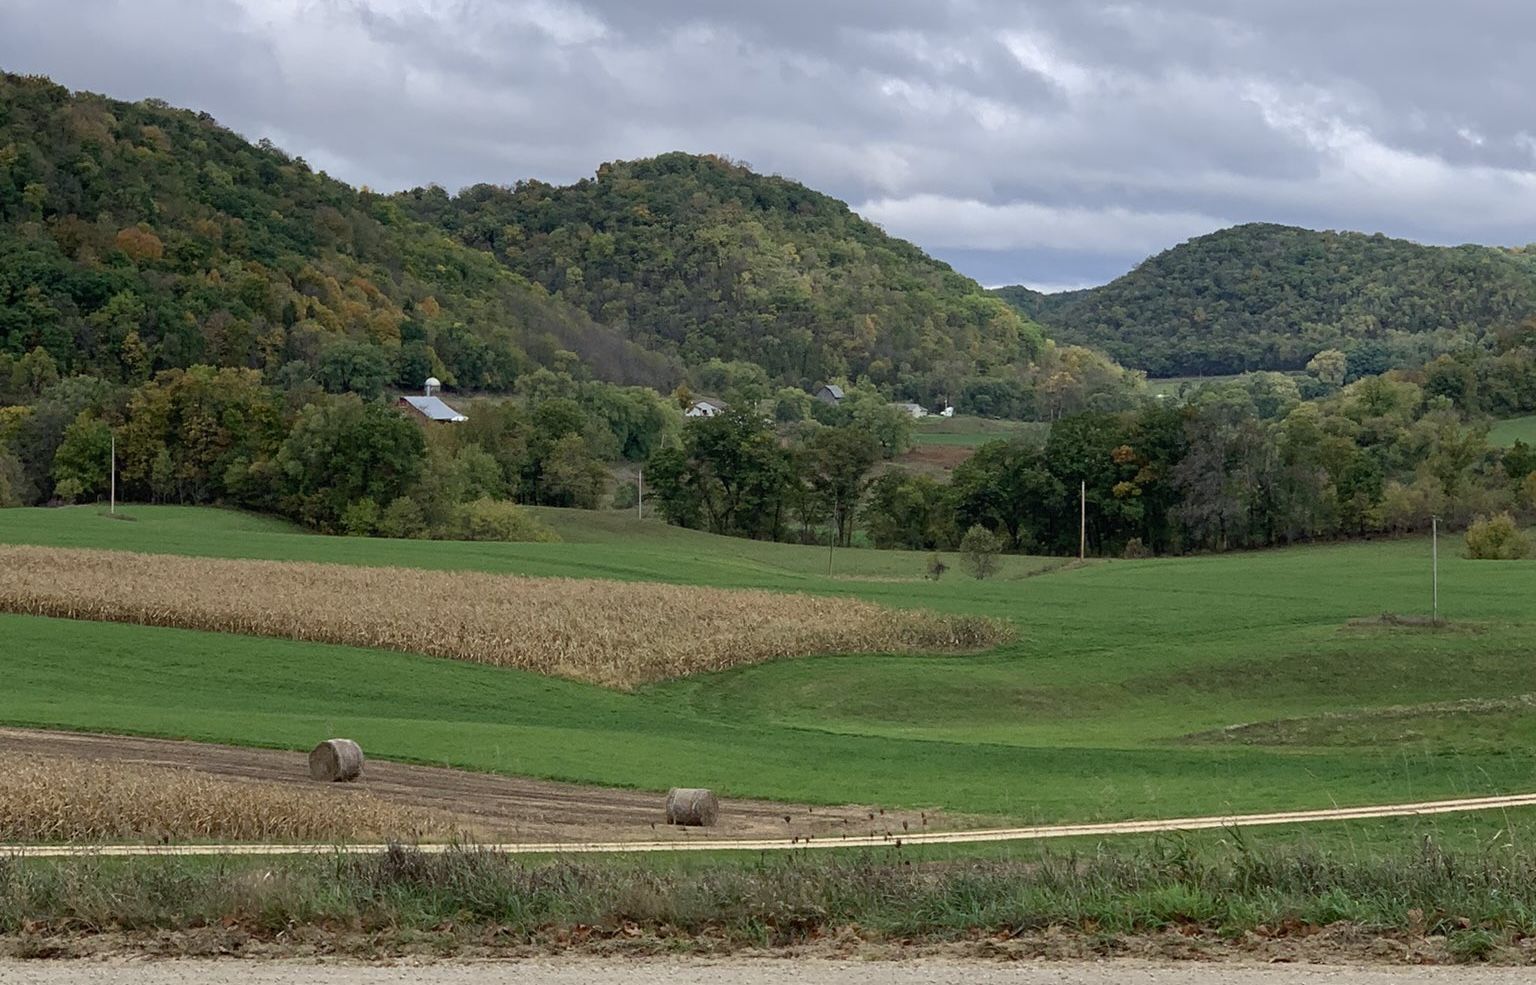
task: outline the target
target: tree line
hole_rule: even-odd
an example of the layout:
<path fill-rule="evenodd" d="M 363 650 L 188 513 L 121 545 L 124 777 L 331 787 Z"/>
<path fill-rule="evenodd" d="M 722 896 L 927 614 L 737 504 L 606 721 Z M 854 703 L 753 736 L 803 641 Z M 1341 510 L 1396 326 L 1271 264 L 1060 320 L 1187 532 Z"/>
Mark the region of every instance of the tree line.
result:
<path fill-rule="evenodd" d="M 1077 553 L 1083 514 L 1089 553 L 1113 556 L 1228 550 L 1425 529 L 1433 515 L 1460 526 L 1483 514 L 1536 512 L 1536 451 L 1519 443 L 1508 451 L 1488 446 L 1486 425 L 1464 414 L 1431 375 L 1391 374 L 1362 379 L 1318 400 L 1304 401 L 1293 378 L 1267 373 L 1197 390 L 1182 400 L 1150 400 L 1132 410 L 1073 414 L 1056 421 L 1043 441 L 1019 439 L 984 444 L 947 481 L 883 463 L 876 439 L 856 421 L 795 435 L 750 412 L 687 424 L 678 443 L 653 456 L 648 474 L 659 507 L 671 522 L 716 532 L 764 539 L 815 540 L 917 550 L 954 549 L 977 527 L 996 537 L 1007 550 L 1064 555 Z"/>
<path fill-rule="evenodd" d="M 679 427 L 680 415 L 670 400 L 647 388 L 617 386 L 542 370 L 523 376 L 508 399 L 469 401 L 467 423 L 425 427 L 388 401 L 358 395 L 287 390 L 267 384 L 256 370 L 201 365 L 164 371 L 136 387 L 81 375 L 61 377 L 46 351 L 37 348 L 0 374 L 0 449 L 0 505 L 93 501 L 107 495 L 115 439 L 118 493 L 123 499 L 158 503 L 223 504 L 283 515 L 325 533 L 528 539 L 537 531 L 507 503 L 593 508 L 607 504 L 613 488 L 611 462 L 645 462 Z"/>
<path fill-rule="evenodd" d="M 464 403 L 468 423 L 425 427 L 383 399 L 272 385 L 256 370 L 201 365 L 164 371 L 137 385 L 62 372 L 42 347 L 0 364 L 0 505 L 93 501 L 107 493 L 114 441 L 119 494 L 130 501 L 235 505 L 285 516 L 324 532 L 394 536 L 537 538 L 548 535 L 513 503 L 586 508 L 634 505 L 635 486 L 614 474 L 643 467 L 652 503 L 670 522 L 722 534 L 773 540 L 927 550 L 955 548 L 979 528 L 1008 550 L 1070 555 L 1079 548 L 1079 490 L 1086 494 L 1086 546 L 1096 556 L 1238 549 L 1424 528 L 1433 515 L 1455 525 L 1507 511 L 1529 516 L 1536 507 L 1536 449 L 1490 447 L 1478 408 L 1514 397 L 1489 383 L 1536 350 L 1517 344 L 1497 356 L 1373 376 L 1340 386 L 1324 378 L 1258 373 L 1117 410 L 1066 414 L 1041 438 L 985 443 L 946 480 L 894 464 L 912 441 L 912 419 L 868 381 L 848 381 L 837 405 L 773 384 L 756 364 L 712 361 L 692 374 L 692 386 L 730 395 L 730 411 L 684 424 L 681 410 L 695 395 L 687 385 L 669 395 L 539 369 L 520 378 L 508 398 Z"/>

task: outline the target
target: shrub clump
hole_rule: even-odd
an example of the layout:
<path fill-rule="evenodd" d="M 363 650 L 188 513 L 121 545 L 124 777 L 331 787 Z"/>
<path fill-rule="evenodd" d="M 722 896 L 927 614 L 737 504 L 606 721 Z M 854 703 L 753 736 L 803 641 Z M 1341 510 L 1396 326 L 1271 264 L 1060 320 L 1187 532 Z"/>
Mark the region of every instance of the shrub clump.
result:
<path fill-rule="evenodd" d="M 477 541 L 553 543 L 560 541 L 560 537 L 550 528 L 530 513 L 513 503 L 487 498 L 482 498 L 460 506 L 456 513 L 454 532 L 459 539 Z"/>
<path fill-rule="evenodd" d="M 979 580 L 989 577 L 996 572 L 998 565 L 998 555 L 1002 547 L 1002 542 L 994 533 L 980 524 L 975 524 L 967 531 L 960 544 L 960 554 L 962 563 L 970 574 Z"/>
<path fill-rule="evenodd" d="M 1510 513 L 1504 512 L 1491 517 L 1478 517 L 1472 524 L 1465 535 L 1466 557 L 1472 559 L 1513 560 L 1531 557 L 1533 547 L 1531 539 L 1522 531 Z"/>

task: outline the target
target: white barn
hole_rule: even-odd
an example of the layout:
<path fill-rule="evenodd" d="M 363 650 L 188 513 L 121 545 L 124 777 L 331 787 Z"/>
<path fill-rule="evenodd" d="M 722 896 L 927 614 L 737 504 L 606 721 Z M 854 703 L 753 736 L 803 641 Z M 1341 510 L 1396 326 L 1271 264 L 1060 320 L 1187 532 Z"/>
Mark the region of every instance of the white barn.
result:
<path fill-rule="evenodd" d="M 426 421 L 437 423 L 464 423 L 469 419 L 446 403 L 437 395 L 442 385 L 436 377 L 430 377 L 425 381 L 422 396 L 402 396 L 398 402 L 401 407 L 412 411 Z"/>
<path fill-rule="evenodd" d="M 685 416 L 689 418 L 713 418 L 728 409 L 724 402 L 708 398 L 701 398 L 692 403 L 685 412 Z"/>

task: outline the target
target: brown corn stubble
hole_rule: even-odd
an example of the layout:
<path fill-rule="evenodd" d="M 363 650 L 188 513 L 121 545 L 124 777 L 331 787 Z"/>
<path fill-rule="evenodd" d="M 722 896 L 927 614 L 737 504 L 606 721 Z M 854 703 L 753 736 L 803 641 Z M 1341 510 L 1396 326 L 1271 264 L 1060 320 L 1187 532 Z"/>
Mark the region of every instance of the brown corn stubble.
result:
<path fill-rule="evenodd" d="M 190 770 L 170 767 L 98 762 L 57 756 L 25 755 L 0 762 L 0 842 L 21 843 L 133 840 L 184 842 L 202 840 L 257 841 L 415 840 L 455 836 L 453 819 L 429 810 L 399 806 L 357 789 L 340 793 L 332 786 L 311 790 L 277 783 L 216 778 Z"/>
<path fill-rule="evenodd" d="M 403 651 L 534 671 L 617 688 L 783 658 L 844 653 L 972 652 L 1004 642 L 1010 631 L 998 620 L 883 607 L 856 599 L 640 582 L 573 579 L 292 562 L 199 558 L 111 551 L 0 546 L 0 611 L 254 635 Z"/>

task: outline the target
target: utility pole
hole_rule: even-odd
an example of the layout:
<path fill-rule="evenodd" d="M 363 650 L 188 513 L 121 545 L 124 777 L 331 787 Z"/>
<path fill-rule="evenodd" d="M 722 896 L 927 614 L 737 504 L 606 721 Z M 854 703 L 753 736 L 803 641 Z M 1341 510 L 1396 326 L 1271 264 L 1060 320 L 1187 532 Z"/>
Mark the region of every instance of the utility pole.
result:
<path fill-rule="evenodd" d="M 643 465 L 639 467 L 637 482 L 637 518 L 643 520 L 644 515 L 643 511 L 644 495 L 643 472 Z"/>
<path fill-rule="evenodd" d="M 1438 625 L 1438 516 L 1432 516 L 1432 625 Z"/>
<path fill-rule="evenodd" d="M 1081 482 L 1080 493 L 1080 542 L 1079 561 L 1085 560 L 1086 552 L 1086 480 Z"/>
<path fill-rule="evenodd" d="M 115 433 L 111 433 L 111 448 L 109 462 L 109 483 L 110 489 L 109 514 L 115 515 Z"/>

